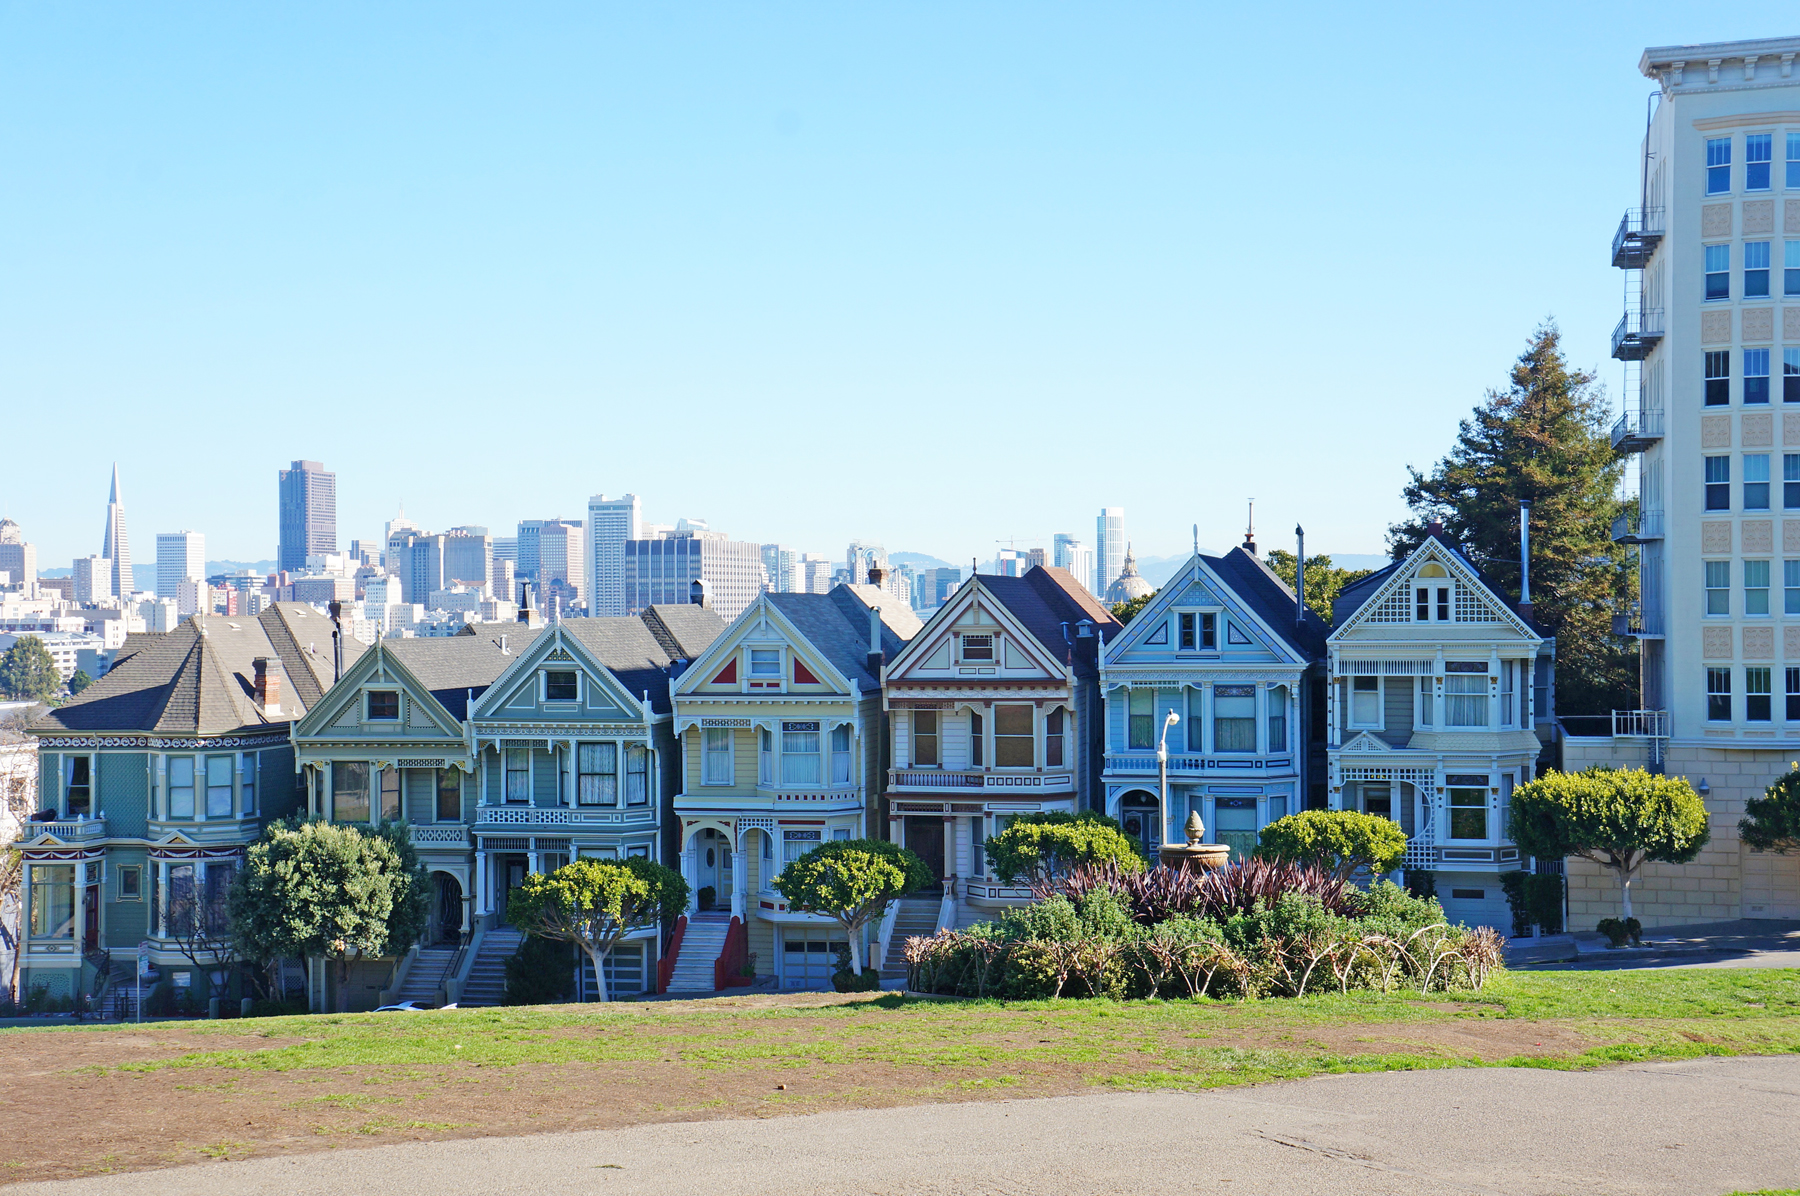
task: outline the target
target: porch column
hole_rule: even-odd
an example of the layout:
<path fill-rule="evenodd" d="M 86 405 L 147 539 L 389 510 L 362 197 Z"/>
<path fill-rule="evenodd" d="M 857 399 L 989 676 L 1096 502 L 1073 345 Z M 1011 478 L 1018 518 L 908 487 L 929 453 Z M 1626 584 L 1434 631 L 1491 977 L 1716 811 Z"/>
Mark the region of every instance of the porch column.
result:
<path fill-rule="evenodd" d="M 747 922 L 747 857 L 745 851 L 740 850 L 732 852 L 733 886 L 731 896 L 731 914 Z"/>
<path fill-rule="evenodd" d="M 540 871 L 539 858 L 539 854 L 536 848 L 536 839 L 532 838 L 530 841 L 531 848 L 528 852 L 528 873 L 536 873 Z"/>
<path fill-rule="evenodd" d="M 680 854 L 680 868 L 683 878 L 688 882 L 689 890 L 686 913 L 692 915 L 698 913 L 697 894 L 699 886 L 697 849 L 690 837 Z"/>
<path fill-rule="evenodd" d="M 85 953 L 85 925 L 87 862 L 84 858 L 74 862 L 74 912 L 75 916 L 73 931 L 78 963 Z"/>
<path fill-rule="evenodd" d="M 165 912 L 169 903 L 170 861 L 166 859 L 156 861 L 159 874 L 159 881 L 155 908 L 152 912 L 154 931 L 160 935 L 166 930 Z"/>
<path fill-rule="evenodd" d="M 487 873 L 488 857 L 486 852 L 478 850 L 475 856 L 472 878 L 474 893 L 475 913 L 477 917 L 485 915 L 488 911 L 488 898 L 489 886 L 487 882 Z"/>
<path fill-rule="evenodd" d="M 905 847 L 904 820 L 901 816 L 889 815 L 889 841 L 898 846 Z"/>

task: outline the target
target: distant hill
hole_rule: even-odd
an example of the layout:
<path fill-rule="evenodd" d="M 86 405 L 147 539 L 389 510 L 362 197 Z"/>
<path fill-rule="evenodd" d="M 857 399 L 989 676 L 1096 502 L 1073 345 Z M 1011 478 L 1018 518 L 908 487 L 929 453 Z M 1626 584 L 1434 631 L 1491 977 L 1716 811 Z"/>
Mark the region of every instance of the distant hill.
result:
<path fill-rule="evenodd" d="M 218 560 L 205 562 L 207 577 L 230 572 L 240 572 L 247 568 L 261 574 L 266 574 L 275 570 L 275 560 L 249 561 Z M 134 564 L 132 569 L 134 585 L 141 591 L 154 591 L 156 584 L 156 566 L 153 562 L 148 564 Z M 49 578 L 67 577 L 72 575 L 72 567 L 38 569 L 39 576 Z"/>
<path fill-rule="evenodd" d="M 892 552 L 887 555 L 891 564 L 904 564 L 917 569 L 949 568 L 959 567 L 929 554 L 913 552 Z"/>

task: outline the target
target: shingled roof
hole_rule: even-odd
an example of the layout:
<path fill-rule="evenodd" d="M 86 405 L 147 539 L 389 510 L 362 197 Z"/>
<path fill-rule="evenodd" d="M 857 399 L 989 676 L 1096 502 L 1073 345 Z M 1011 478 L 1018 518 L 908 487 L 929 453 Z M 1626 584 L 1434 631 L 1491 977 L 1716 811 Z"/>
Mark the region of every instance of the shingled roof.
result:
<path fill-rule="evenodd" d="M 79 696 L 36 721 L 30 730 L 39 734 L 83 733 L 219 735 L 284 727 L 301 716 L 330 687 L 333 667 L 330 619 L 306 604 L 278 603 L 256 616 L 195 615 L 170 632 L 131 635 L 116 657 L 113 668 Z M 282 683 L 279 715 L 266 715 L 254 698 L 254 660 L 275 658 Z M 358 641 L 346 636 L 342 648 L 346 667 L 367 649 Z"/>
<path fill-rule="evenodd" d="M 1071 639 L 1065 637 L 1065 623 L 1068 637 L 1074 637 L 1076 625 L 1083 620 L 1091 621 L 1107 641 L 1123 626 L 1067 569 L 1036 565 L 1021 577 L 978 575 L 979 585 L 990 594 L 1050 652 L 1060 660 L 1068 655 Z"/>
<path fill-rule="evenodd" d="M 1404 566 L 1419 549 L 1415 548 L 1402 560 L 1391 563 L 1342 589 L 1333 602 L 1333 627 L 1340 627 L 1379 591 L 1396 570 Z M 1526 613 L 1489 574 L 1463 553 L 1458 545 L 1443 531 L 1429 531 L 1426 538 L 1453 555 L 1478 578 L 1494 598 L 1508 610 L 1521 619 L 1540 637 L 1551 639 L 1550 633 Z"/>
<path fill-rule="evenodd" d="M 401 663 L 456 720 L 465 719 L 470 696 L 478 697 L 545 629 L 514 623 L 471 624 L 456 636 L 391 639 L 382 642 L 382 651 Z"/>
<path fill-rule="evenodd" d="M 1322 619 L 1310 608 L 1306 610 L 1304 620 L 1296 623 L 1296 594 L 1261 558 L 1245 551 L 1240 545 L 1221 557 L 1201 556 L 1209 567 L 1232 588 L 1233 592 L 1294 649 L 1309 661 L 1323 659 L 1328 629 Z"/>
<path fill-rule="evenodd" d="M 794 593 L 770 593 L 768 599 L 823 656 L 865 693 L 880 688 L 881 678 L 868 667 L 871 608 L 880 610 L 882 651 L 891 660 L 923 626 L 907 603 L 871 585 L 839 585 L 826 594 Z"/>

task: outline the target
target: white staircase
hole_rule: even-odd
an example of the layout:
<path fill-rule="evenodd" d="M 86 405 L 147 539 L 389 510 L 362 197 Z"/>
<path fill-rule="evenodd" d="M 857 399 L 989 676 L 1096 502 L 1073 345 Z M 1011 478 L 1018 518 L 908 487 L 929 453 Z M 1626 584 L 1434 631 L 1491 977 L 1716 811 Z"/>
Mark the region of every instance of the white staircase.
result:
<path fill-rule="evenodd" d="M 420 948 L 399 989 L 394 995 L 394 1002 L 412 1000 L 434 1004 L 441 999 L 443 973 L 456 953 L 456 945 Z"/>
<path fill-rule="evenodd" d="M 935 933 L 942 900 L 941 894 L 932 893 L 922 896 L 907 897 L 900 899 L 886 959 L 882 962 L 880 973 L 883 980 L 907 979 L 908 971 L 905 956 L 905 942 L 910 937 L 929 937 Z"/>
<path fill-rule="evenodd" d="M 512 926 L 497 926 L 486 933 L 472 962 L 458 1002 L 460 1007 L 501 1005 L 504 994 L 506 961 L 517 952 L 523 940 L 522 932 Z"/>
<path fill-rule="evenodd" d="M 724 949 L 731 916 L 725 913 L 711 912 L 690 915 L 667 990 L 671 993 L 711 993 L 715 991 L 714 965 Z"/>

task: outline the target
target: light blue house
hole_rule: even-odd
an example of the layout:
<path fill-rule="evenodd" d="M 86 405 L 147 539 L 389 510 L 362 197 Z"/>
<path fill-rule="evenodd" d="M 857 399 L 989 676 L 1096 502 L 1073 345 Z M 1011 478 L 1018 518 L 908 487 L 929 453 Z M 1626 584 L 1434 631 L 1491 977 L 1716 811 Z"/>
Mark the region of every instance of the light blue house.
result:
<path fill-rule="evenodd" d="M 1313 714 L 1322 704 L 1325 626 L 1257 556 L 1251 543 L 1218 557 L 1195 553 L 1101 652 L 1101 684 L 1105 697 L 1104 813 L 1119 819 L 1152 858 L 1159 843 L 1181 840 L 1189 814 L 1198 812 L 1206 828 L 1206 842 L 1229 843 L 1236 859 L 1254 849 L 1261 826 L 1301 808 L 1325 805 L 1323 724 Z M 1159 834 L 1159 746 L 1167 745 L 1167 821 Z"/>

